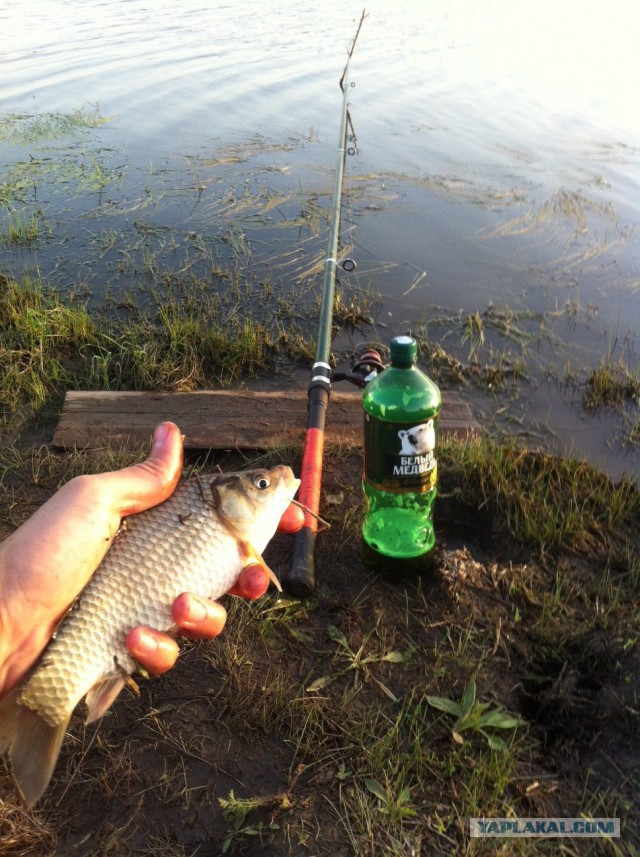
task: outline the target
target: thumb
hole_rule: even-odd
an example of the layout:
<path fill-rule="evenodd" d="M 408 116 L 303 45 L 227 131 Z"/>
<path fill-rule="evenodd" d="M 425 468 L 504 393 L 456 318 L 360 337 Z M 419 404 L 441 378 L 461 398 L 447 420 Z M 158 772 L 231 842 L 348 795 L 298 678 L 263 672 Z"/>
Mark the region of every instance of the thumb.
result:
<path fill-rule="evenodd" d="M 114 511 L 118 511 L 121 517 L 137 513 L 156 505 L 167 499 L 173 492 L 181 474 L 183 458 L 183 437 L 179 429 L 174 423 L 164 422 L 154 429 L 152 449 L 149 456 L 145 461 L 118 471 L 100 474 L 98 478 L 104 483 L 102 487 L 113 492 L 115 503 Z"/>

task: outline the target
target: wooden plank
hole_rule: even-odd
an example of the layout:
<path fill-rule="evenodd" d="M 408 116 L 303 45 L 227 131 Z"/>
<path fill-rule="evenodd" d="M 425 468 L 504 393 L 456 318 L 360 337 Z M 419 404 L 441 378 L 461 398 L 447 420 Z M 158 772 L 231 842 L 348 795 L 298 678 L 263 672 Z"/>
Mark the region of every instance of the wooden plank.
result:
<path fill-rule="evenodd" d="M 306 390 L 275 392 L 217 390 L 192 392 L 112 392 L 68 391 L 53 439 L 54 446 L 64 448 L 95 448 L 111 443 L 120 445 L 148 443 L 155 425 L 165 420 L 173 420 L 185 433 L 185 447 L 193 449 L 270 449 L 304 440 L 307 403 Z M 354 393 L 332 392 L 326 427 L 327 442 L 346 442 L 360 444 L 362 440 L 362 417 L 361 394 Z M 445 393 L 440 421 L 442 434 L 464 437 L 479 432 L 468 405 L 454 396 Z"/>

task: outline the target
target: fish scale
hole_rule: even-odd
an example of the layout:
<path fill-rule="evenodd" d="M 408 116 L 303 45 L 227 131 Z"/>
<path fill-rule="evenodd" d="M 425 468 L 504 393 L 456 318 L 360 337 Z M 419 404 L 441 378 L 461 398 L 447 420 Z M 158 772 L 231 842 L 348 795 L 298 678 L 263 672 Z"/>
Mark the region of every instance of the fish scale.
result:
<path fill-rule="evenodd" d="M 219 598 L 234 584 L 241 566 L 237 539 L 221 527 L 202 497 L 198 484 L 195 480 L 181 482 L 170 501 L 142 515 L 130 518 L 102 563 L 101 572 L 86 587 L 76 608 L 72 609 L 56 639 L 48 647 L 45 661 L 25 686 L 18 699 L 19 703 L 35 710 L 53 727 L 65 719 L 70 706 L 74 707 L 100 677 L 113 671 L 115 665 L 130 673 L 137 668 L 125 645 L 126 634 L 133 627 L 144 625 L 165 631 L 173 626 L 171 604 L 184 591 L 196 591 L 213 598 Z M 166 534 L 159 543 L 157 533 Z M 260 553 L 263 546 L 254 545 Z"/>
<path fill-rule="evenodd" d="M 19 686 L 0 702 L 0 753 L 8 750 L 16 782 L 27 805 L 31 807 L 47 787 L 67 725 L 75 706 L 86 695 L 89 723 L 105 713 L 137 666 L 125 647 L 127 633 L 141 624 L 163 631 L 173 631 L 172 603 L 181 593 L 190 592 L 216 599 L 232 588 L 244 566 L 257 562 L 266 567 L 260 557 L 299 485 L 290 468 L 283 465 L 269 469 L 183 480 L 168 501 L 126 520 L 105 558 L 61 624 L 36 667 Z"/>

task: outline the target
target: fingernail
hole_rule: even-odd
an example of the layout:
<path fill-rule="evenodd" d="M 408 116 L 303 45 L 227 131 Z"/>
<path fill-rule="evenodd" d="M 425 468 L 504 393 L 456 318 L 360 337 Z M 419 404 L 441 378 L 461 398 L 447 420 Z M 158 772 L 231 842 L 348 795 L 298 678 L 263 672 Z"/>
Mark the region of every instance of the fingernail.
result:
<path fill-rule="evenodd" d="M 163 423 L 155 428 L 153 436 L 152 452 L 158 452 L 164 448 L 169 436 L 169 428 L 167 424 Z"/>
<path fill-rule="evenodd" d="M 158 648 L 158 641 L 155 636 L 144 629 L 142 629 L 139 633 L 138 639 L 136 643 L 136 649 L 138 654 L 149 655 L 155 653 Z"/>
<path fill-rule="evenodd" d="M 205 604 L 198 599 L 193 599 L 189 606 L 189 622 L 194 623 L 203 621 L 207 615 L 207 609 Z"/>

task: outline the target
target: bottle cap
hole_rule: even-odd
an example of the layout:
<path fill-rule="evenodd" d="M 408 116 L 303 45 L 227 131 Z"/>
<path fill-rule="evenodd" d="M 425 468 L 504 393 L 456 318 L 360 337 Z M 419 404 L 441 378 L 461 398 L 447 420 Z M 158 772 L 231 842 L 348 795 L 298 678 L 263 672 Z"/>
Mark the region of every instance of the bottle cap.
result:
<path fill-rule="evenodd" d="M 416 340 L 409 336 L 404 335 L 395 337 L 391 340 L 390 347 L 391 364 L 395 365 L 410 366 L 417 360 L 417 345 Z"/>

